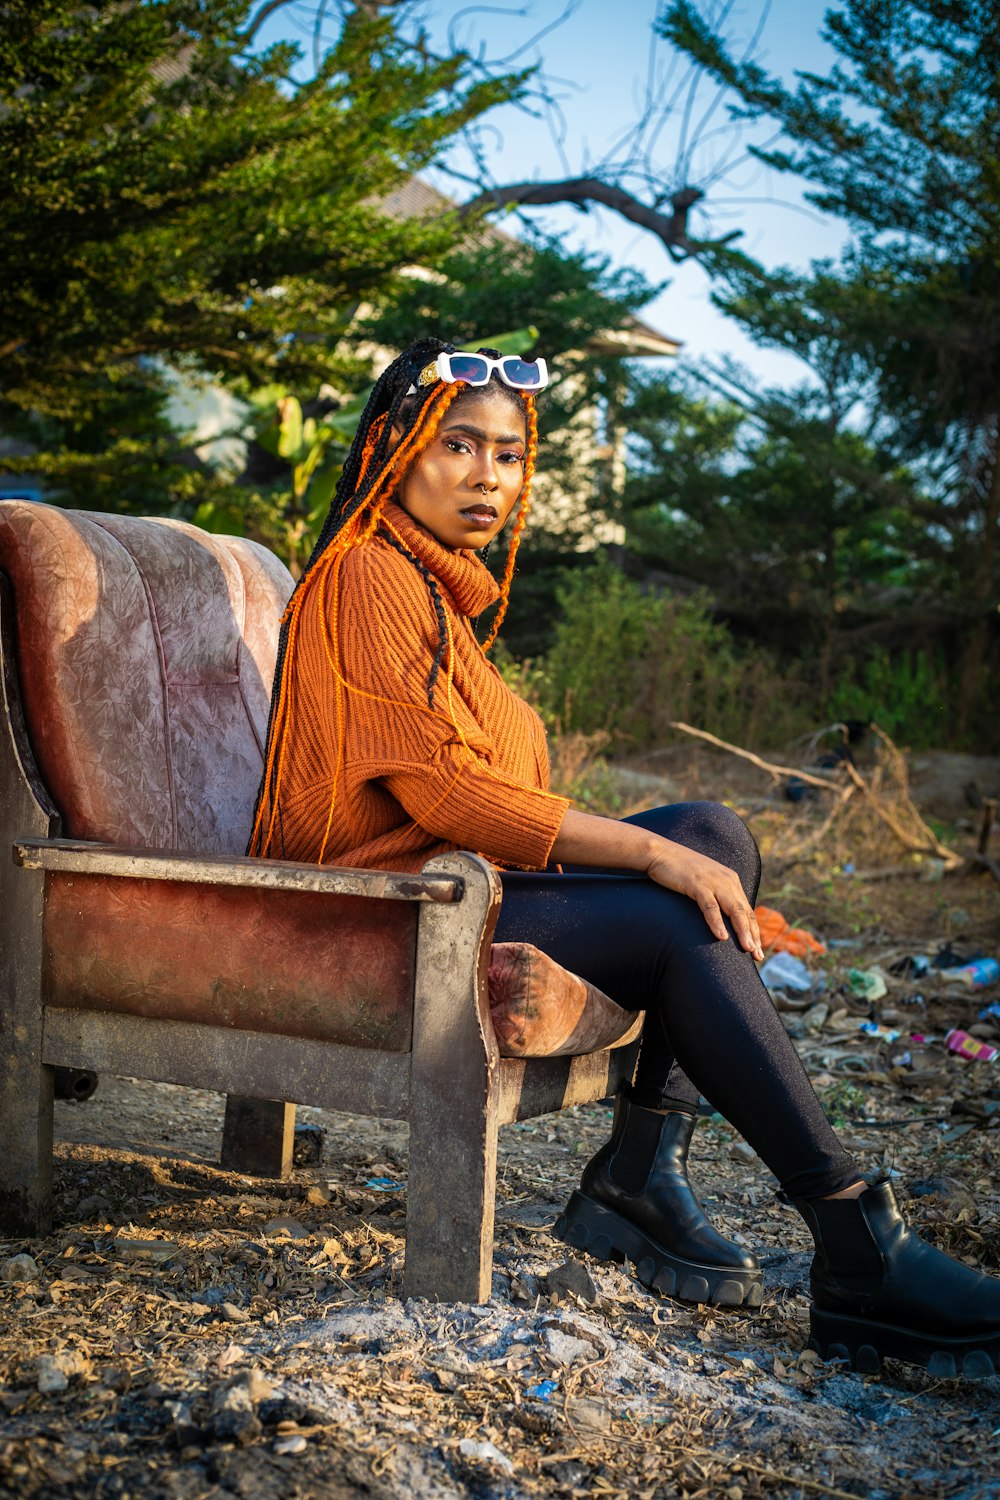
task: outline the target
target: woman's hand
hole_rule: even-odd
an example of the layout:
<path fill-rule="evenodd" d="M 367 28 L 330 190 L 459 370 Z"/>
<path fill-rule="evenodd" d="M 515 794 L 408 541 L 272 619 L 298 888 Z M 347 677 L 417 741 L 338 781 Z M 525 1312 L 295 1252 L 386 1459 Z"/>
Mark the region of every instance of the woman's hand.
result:
<path fill-rule="evenodd" d="M 724 918 L 728 916 L 741 947 L 759 961 L 764 957 L 756 917 L 735 871 L 711 858 L 667 839 L 656 837 L 652 856 L 645 873 L 658 883 L 691 898 L 699 906 L 713 935 L 722 940 L 729 938 Z"/>
<path fill-rule="evenodd" d="M 642 872 L 663 886 L 689 897 L 699 906 L 713 935 L 723 941 L 729 938 L 725 917 L 730 921 L 741 947 L 759 961 L 764 957 L 755 915 L 736 873 L 726 865 L 639 826 L 570 809 L 566 813 L 550 855 L 555 862 Z"/>

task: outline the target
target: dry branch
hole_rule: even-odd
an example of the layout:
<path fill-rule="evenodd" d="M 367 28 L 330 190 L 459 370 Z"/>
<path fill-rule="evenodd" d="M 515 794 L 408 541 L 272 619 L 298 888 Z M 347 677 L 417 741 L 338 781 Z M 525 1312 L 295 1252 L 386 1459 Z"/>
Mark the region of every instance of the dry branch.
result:
<path fill-rule="evenodd" d="M 670 721 L 670 727 L 703 740 L 750 762 L 768 773 L 776 780 L 782 777 L 794 777 L 807 784 L 840 794 L 845 790 L 828 778 L 822 778 L 798 769 L 774 764 L 747 750 L 733 745 L 707 732 L 692 727 L 681 721 Z"/>

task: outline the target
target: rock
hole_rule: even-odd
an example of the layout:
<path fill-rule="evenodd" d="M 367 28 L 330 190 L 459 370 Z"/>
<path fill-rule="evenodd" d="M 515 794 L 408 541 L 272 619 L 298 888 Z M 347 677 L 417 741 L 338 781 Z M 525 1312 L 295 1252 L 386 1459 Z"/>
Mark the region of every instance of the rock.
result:
<path fill-rule="evenodd" d="M 589 1342 L 551 1327 L 544 1329 L 544 1336 L 550 1358 L 558 1366 L 570 1365 L 578 1360 L 594 1358 L 596 1353 L 595 1346 Z"/>
<path fill-rule="evenodd" d="M 0 1265 L 0 1279 L 6 1282 L 25 1282 L 37 1279 L 40 1273 L 39 1268 L 33 1257 L 25 1253 L 21 1253 L 8 1258 Z"/>
<path fill-rule="evenodd" d="M 221 1303 L 220 1312 L 222 1318 L 226 1321 L 234 1323 L 244 1323 L 249 1321 L 250 1314 L 245 1310 L 228 1301 Z"/>
<path fill-rule="evenodd" d="M 172 1426 L 174 1440 L 181 1446 L 198 1442 L 202 1435 L 202 1430 L 194 1419 L 189 1403 L 178 1399 L 168 1399 L 163 1402 L 163 1410 L 166 1418 Z"/>
<path fill-rule="evenodd" d="M 261 1435 L 263 1428 L 255 1410 L 248 1386 L 242 1382 L 216 1389 L 212 1400 L 213 1412 L 212 1431 L 217 1438 L 223 1441 L 234 1441 L 245 1447 Z"/>
<path fill-rule="evenodd" d="M 587 1396 L 572 1401 L 568 1406 L 567 1415 L 574 1425 L 580 1428 L 589 1429 L 590 1433 L 609 1432 L 613 1430 L 613 1413 L 607 1401 Z"/>
<path fill-rule="evenodd" d="M 731 1159 L 739 1161 L 750 1162 L 757 1160 L 757 1154 L 747 1142 L 741 1140 L 737 1140 L 732 1142 L 729 1148 L 729 1155 Z"/>
<path fill-rule="evenodd" d="M 272 1236 L 286 1234 L 293 1238 L 308 1238 L 310 1233 L 307 1227 L 298 1220 L 290 1216 L 282 1215 L 271 1219 L 265 1224 L 263 1232 L 266 1236 Z"/>
<path fill-rule="evenodd" d="M 43 1394 L 50 1394 L 65 1391 L 70 1381 L 53 1356 L 44 1355 L 39 1357 L 36 1363 L 37 1379 L 37 1390 Z"/>
<path fill-rule="evenodd" d="M 41 1355 L 36 1362 L 36 1377 L 37 1389 L 43 1394 L 57 1393 L 67 1389 L 70 1379 L 86 1375 L 90 1369 L 90 1361 L 77 1350 L 67 1350 L 54 1355 Z"/>
<path fill-rule="evenodd" d="M 300 1434 L 289 1434 L 275 1439 L 272 1450 L 276 1456 L 293 1456 L 303 1453 L 308 1446 L 307 1439 Z"/>
<path fill-rule="evenodd" d="M 274 1388 L 262 1371 L 255 1365 L 233 1376 L 227 1383 L 227 1389 L 243 1389 L 251 1403 L 255 1405 L 271 1399 L 275 1394 Z"/>
<path fill-rule="evenodd" d="M 560 1296 L 571 1294 L 587 1305 L 593 1305 L 598 1299 L 599 1293 L 588 1268 L 581 1261 L 567 1260 L 559 1266 L 546 1273 L 542 1279 L 546 1291 L 551 1295 Z"/>
<path fill-rule="evenodd" d="M 459 1444 L 459 1453 L 464 1457 L 494 1464 L 508 1475 L 513 1475 L 514 1470 L 511 1460 L 505 1455 L 491 1442 L 479 1441 L 467 1438 L 461 1440 Z"/>

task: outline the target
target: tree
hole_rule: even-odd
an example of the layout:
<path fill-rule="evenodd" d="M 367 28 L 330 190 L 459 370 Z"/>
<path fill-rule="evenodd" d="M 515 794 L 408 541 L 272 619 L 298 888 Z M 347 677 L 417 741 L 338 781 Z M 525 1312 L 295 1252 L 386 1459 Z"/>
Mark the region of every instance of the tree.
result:
<path fill-rule="evenodd" d="M 1000 582 L 1000 227 L 1000 13 L 990 0 L 850 0 L 827 15 L 824 35 L 840 56 L 828 76 L 804 75 L 789 89 L 753 63 L 735 60 L 718 32 L 689 0 L 674 0 L 661 23 L 664 36 L 740 97 L 743 116 L 776 120 L 787 144 L 755 153 L 772 168 L 804 177 L 816 207 L 846 219 L 858 233 L 844 290 L 845 327 L 852 315 L 855 347 L 876 375 L 876 400 L 895 423 L 899 453 L 928 463 L 938 486 L 926 516 L 925 537 L 942 525 L 950 567 L 952 603 L 963 624 L 960 725 L 967 725 L 982 689 Z"/>
<path fill-rule="evenodd" d="M 721 614 L 786 659 L 804 657 L 810 660 L 820 701 L 827 699 L 846 653 L 870 636 L 889 630 L 904 611 L 916 615 L 918 598 L 909 542 L 916 527 L 910 509 L 915 487 L 911 477 L 862 433 L 839 423 L 814 382 L 789 390 L 760 390 L 733 366 L 712 377 L 727 398 L 707 398 L 704 387 L 661 389 L 660 382 L 642 381 L 627 413 L 635 462 L 625 494 L 630 541 L 647 562 L 711 588 Z"/>
<path fill-rule="evenodd" d="M 7 471 L 40 473 L 55 494 L 94 507 L 162 506 L 203 497 L 212 483 L 164 420 L 172 370 L 249 387 L 271 381 L 310 386 L 358 380 L 364 368 L 343 337 L 357 303 L 371 299 L 401 265 L 439 255 L 462 231 L 455 217 L 426 222 L 388 218 L 378 210 L 377 198 L 432 160 L 446 138 L 474 115 L 518 90 L 519 77 L 471 79 L 465 58 L 431 59 L 401 40 L 390 18 L 358 8 L 306 83 L 287 83 L 297 50 L 285 44 L 248 56 L 246 0 L 158 0 L 80 5 L 77 0 L 5 0 L 0 9 L 4 71 L 0 86 L 0 182 L 4 233 L 0 239 L 0 429 L 8 440 Z"/>

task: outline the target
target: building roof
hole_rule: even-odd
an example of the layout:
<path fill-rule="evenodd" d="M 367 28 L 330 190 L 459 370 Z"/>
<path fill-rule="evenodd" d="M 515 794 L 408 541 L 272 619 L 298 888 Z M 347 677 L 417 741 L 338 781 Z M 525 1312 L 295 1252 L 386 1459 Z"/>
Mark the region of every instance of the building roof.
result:
<path fill-rule="evenodd" d="M 632 315 L 628 315 L 619 329 L 595 335 L 587 341 L 586 347 L 591 353 L 625 357 L 674 357 L 683 346 L 683 341 L 664 334 L 650 324 Z M 461 206 L 420 177 L 412 177 L 379 200 L 380 207 L 388 216 L 406 219 L 421 219 L 438 217 Z M 479 245 L 503 247 L 523 253 L 528 249 L 523 242 L 488 221 L 480 221 L 475 230 Z"/>

